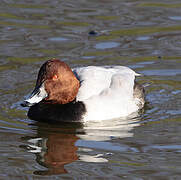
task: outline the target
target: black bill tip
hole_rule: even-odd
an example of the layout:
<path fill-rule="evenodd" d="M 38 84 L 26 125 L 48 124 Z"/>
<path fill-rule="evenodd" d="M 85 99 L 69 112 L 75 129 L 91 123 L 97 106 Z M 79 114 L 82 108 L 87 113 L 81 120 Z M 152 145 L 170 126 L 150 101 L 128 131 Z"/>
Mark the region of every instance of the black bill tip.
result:
<path fill-rule="evenodd" d="M 25 100 L 22 104 L 21 102 L 21 106 L 24 107 L 32 107 L 30 106 L 35 105 L 26 101 Z"/>

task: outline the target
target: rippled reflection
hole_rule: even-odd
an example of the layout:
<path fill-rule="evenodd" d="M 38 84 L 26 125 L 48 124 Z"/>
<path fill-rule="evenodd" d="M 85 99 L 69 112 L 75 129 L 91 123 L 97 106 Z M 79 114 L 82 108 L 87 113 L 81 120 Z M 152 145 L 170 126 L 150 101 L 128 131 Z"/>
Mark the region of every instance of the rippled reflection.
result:
<path fill-rule="evenodd" d="M 72 127 L 68 124 L 62 124 L 63 126 L 52 125 L 41 123 L 35 123 L 37 124 L 32 124 L 31 126 L 36 129 L 37 133 L 34 137 L 25 137 L 22 139 L 26 139 L 27 143 L 26 145 L 21 145 L 20 147 L 24 149 L 26 149 L 26 151 L 30 153 L 34 153 L 36 156 L 36 161 L 42 166 L 48 168 L 45 170 L 40 170 L 34 171 L 34 174 L 41 175 L 45 175 L 62 174 L 67 173 L 67 172 L 64 166 L 77 160 L 78 158 L 77 151 L 78 147 L 75 146 L 75 142 L 79 139 L 76 135 L 76 128 L 74 128 L 78 125 L 73 125 Z"/>
<path fill-rule="evenodd" d="M 93 151 L 93 149 L 107 150 L 108 152 L 105 154 L 112 154 L 112 152 L 123 152 L 128 151 L 129 147 L 122 144 L 115 144 L 111 142 L 112 139 L 119 138 L 132 137 L 133 133 L 130 132 L 134 127 L 139 126 L 139 119 L 128 119 L 127 121 L 119 119 L 108 122 L 95 122 L 83 124 L 79 123 L 64 123 L 56 125 L 47 124 L 41 123 L 32 124 L 31 127 L 36 129 L 37 133 L 34 137 L 23 137 L 27 142 L 27 144 L 19 146 L 28 152 L 36 155 L 36 161 L 42 166 L 47 168 L 46 170 L 42 170 L 34 171 L 34 174 L 42 175 L 46 175 L 61 174 L 68 173 L 65 167 L 65 165 L 69 164 L 77 160 L 85 162 L 95 162 L 99 163 L 104 162 L 109 162 L 103 154 L 85 154 L 88 152 Z"/>

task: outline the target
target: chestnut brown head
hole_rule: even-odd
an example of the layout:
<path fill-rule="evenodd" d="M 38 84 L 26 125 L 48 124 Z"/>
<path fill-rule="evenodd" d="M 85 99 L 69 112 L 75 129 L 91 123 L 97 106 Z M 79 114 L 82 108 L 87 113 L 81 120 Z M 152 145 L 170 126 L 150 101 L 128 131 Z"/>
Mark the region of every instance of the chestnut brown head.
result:
<path fill-rule="evenodd" d="M 69 66 L 65 63 L 57 59 L 51 59 L 53 60 L 49 60 L 42 65 L 39 71 L 37 80 L 35 88 L 30 97 L 26 100 L 25 99 L 26 104 L 23 105 L 30 106 L 39 102 L 44 99 L 44 101 L 53 103 L 64 104 L 71 102 L 74 100 L 78 92 L 79 86 L 80 86 L 79 81 L 74 74 Z"/>

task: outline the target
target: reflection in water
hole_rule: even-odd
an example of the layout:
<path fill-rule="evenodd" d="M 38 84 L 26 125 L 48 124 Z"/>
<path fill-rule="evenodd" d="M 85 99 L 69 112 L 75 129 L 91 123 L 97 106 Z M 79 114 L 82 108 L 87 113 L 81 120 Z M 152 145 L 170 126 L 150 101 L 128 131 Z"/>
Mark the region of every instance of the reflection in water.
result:
<path fill-rule="evenodd" d="M 138 122 L 140 121 L 140 117 L 133 119 L 130 116 L 129 119 L 117 119 L 99 122 L 89 122 L 85 123 L 84 130 L 85 133 L 77 136 L 81 137 L 79 138 L 91 141 L 107 141 L 115 138 L 119 138 L 132 137 L 134 134 L 130 131 L 135 127 L 136 127 L 140 125 Z M 133 117 L 135 116 L 132 113 Z"/>
<path fill-rule="evenodd" d="M 135 119 L 125 120 L 118 119 L 116 120 L 101 122 L 93 122 L 84 124 L 76 123 L 65 123 L 56 125 L 56 124 L 53 125 L 41 123 L 37 123 L 32 126 L 33 128 L 37 128 L 37 135 L 34 137 L 26 137 L 23 139 L 27 139 L 28 145 L 22 146 L 21 147 L 26 149 L 27 151 L 36 155 L 36 161 L 42 166 L 46 167 L 48 170 L 38 170 L 34 172 L 34 174 L 41 175 L 46 175 L 61 174 L 68 173 L 64 166 L 73 162 L 77 160 L 84 162 L 105 162 L 103 163 L 109 162 L 103 154 L 94 154 L 86 153 L 92 151 L 92 149 L 100 149 L 109 151 L 109 154 L 113 154 L 111 153 L 115 151 L 121 152 L 126 151 L 130 148 L 124 145 L 114 143 L 108 140 L 116 138 L 130 137 L 134 134 L 130 132 L 134 127 L 139 126 L 139 119 Z"/>
<path fill-rule="evenodd" d="M 48 135 L 47 140 L 46 138 L 42 138 L 38 144 L 40 143 L 42 146 L 42 148 L 40 152 L 36 154 L 37 158 L 38 159 L 36 159 L 39 164 L 44 166 L 48 168 L 48 170 L 46 171 L 36 171 L 33 173 L 41 175 L 54 174 L 59 174 L 66 173 L 68 172 L 64 169 L 64 165 L 68 164 L 78 159 L 78 157 L 76 153 L 77 147 L 74 146 L 74 144 L 77 139 L 76 135 L 66 134 L 53 133 Z"/>
<path fill-rule="evenodd" d="M 106 49 L 118 47 L 120 44 L 121 43 L 113 42 L 102 42 L 104 43 L 99 43 L 95 45 L 95 48 L 98 49 Z"/>
<path fill-rule="evenodd" d="M 55 126 L 51 126 L 45 127 L 46 125 L 37 123 L 37 137 L 29 138 L 28 139 L 28 144 L 25 148 L 29 151 L 27 152 L 35 153 L 36 157 L 36 161 L 41 165 L 49 169 L 47 170 L 39 170 L 34 172 L 34 174 L 43 175 L 62 174 L 67 172 L 64 167 L 64 165 L 71 163 L 76 160 L 78 159 L 77 153 L 76 152 L 78 148 L 74 145 L 78 138 L 75 134 L 74 129 L 70 128 L 67 129 L 62 127 L 63 128 L 56 128 Z"/>

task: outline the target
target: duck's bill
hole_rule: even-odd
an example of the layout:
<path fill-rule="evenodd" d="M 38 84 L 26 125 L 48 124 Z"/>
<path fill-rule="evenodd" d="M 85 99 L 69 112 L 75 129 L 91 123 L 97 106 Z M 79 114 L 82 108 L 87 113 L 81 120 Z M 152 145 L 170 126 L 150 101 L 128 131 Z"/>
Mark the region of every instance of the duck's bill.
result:
<path fill-rule="evenodd" d="M 38 103 L 47 97 L 48 97 L 48 95 L 44 87 L 44 83 L 42 83 L 41 86 L 37 87 L 35 87 L 35 88 L 28 98 L 24 100 L 24 101 L 21 105 L 24 107 L 29 107 L 34 105 Z"/>

